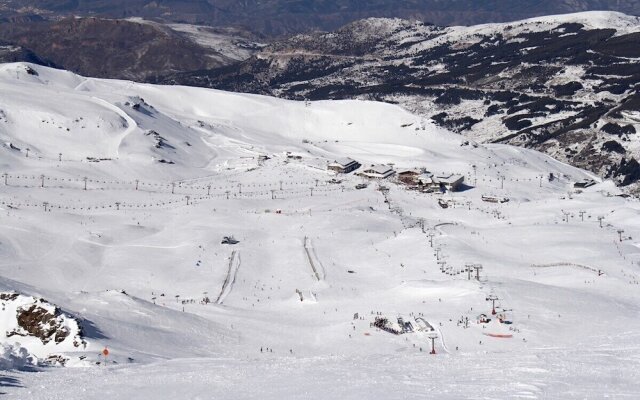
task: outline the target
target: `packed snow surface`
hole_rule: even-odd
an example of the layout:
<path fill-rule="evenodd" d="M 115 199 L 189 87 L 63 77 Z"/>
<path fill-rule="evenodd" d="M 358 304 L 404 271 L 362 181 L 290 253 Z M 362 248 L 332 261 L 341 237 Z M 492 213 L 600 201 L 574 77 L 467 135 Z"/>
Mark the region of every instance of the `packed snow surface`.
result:
<path fill-rule="evenodd" d="M 640 323 L 639 316 L 640 203 L 621 196 L 611 181 L 576 190 L 574 183 L 595 177 L 533 151 L 501 145 L 476 145 L 394 105 L 357 101 L 297 102 L 193 88 L 159 86 L 83 78 L 69 73 L 26 64 L 3 64 L 0 73 L 0 292 L 19 293 L 24 304 L 42 299 L 61 310 L 71 330 L 77 320 L 84 345 L 45 346 L 28 336 L 6 336 L 19 303 L 2 303 L 2 340 L 0 390 L 15 399 L 93 399 L 116 398 L 157 399 L 286 399 L 635 398 L 640 391 Z M 409 189 L 393 178 L 378 182 L 327 171 L 327 163 L 347 156 L 364 165 L 391 164 L 396 171 L 422 168 L 438 176 L 462 174 L 466 182 L 459 192 L 425 193 Z M 66 359 L 66 367 L 43 367 L 41 361 L 52 355 Z M 374 325 L 376 318 L 385 319 L 398 335 Z"/>

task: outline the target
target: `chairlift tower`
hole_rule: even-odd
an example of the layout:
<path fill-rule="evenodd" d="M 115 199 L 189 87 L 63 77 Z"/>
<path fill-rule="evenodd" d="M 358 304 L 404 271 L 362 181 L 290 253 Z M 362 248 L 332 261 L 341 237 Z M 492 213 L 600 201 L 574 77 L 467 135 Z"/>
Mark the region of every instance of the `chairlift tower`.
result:
<path fill-rule="evenodd" d="M 581 218 L 581 221 L 584 222 L 584 216 L 586 213 L 586 211 L 579 211 L 579 214 Z"/>
<path fill-rule="evenodd" d="M 431 349 L 430 354 L 434 355 L 436 354 L 435 347 L 435 341 L 438 337 L 438 334 L 434 331 L 428 333 L 428 337 L 431 341 Z"/>
<path fill-rule="evenodd" d="M 467 272 L 468 278 L 468 280 L 471 280 L 471 275 L 472 269 L 471 265 L 467 264 L 466 266 L 465 264 L 465 270 L 463 271 Z"/>
<path fill-rule="evenodd" d="M 476 273 L 476 280 L 479 281 L 480 281 L 480 272 L 483 268 L 484 267 L 480 264 L 475 264 L 471 266 L 475 269 Z"/>
<path fill-rule="evenodd" d="M 496 315 L 495 302 L 500 299 L 496 296 L 497 295 L 491 294 L 486 298 L 487 301 L 491 301 L 492 303 L 492 315 Z"/>
<path fill-rule="evenodd" d="M 473 165 L 472 166 L 474 173 L 474 186 L 477 186 L 477 167 L 475 164 Z"/>
<path fill-rule="evenodd" d="M 470 264 L 466 264 L 465 267 L 464 271 L 467 272 L 468 276 L 468 280 L 471 280 L 471 276 L 474 269 L 478 270 L 477 271 L 476 273 L 478 281 L 479 279 L 479 269 L 482 269 L 482 265 L 480 264 L 476 264 L 468 263 Z"/>

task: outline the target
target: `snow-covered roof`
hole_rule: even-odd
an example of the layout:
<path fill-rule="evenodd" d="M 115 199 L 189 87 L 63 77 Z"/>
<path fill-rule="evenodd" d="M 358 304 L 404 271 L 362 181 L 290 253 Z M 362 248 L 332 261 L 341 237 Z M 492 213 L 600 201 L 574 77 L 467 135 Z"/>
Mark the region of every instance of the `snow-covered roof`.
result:
<path fill-rule="evenodd" d="M 452 175 L 438 176 L 435 179 L 439 182 L 445 184 L 453 184 L 459 182 L 464 179 L 464 175 L 454 174 L 450 174 Z"/>
<path fill-rule="evenodd" d="M 431 174 L 422 174 L 418 177 L 418 181 L 423 183 L 424 184 L 428 184 L 433 183 L 433 175 Z"/>
<path fill-rule="evenodd" d="M 393 168 L 391 166 L 382 164 L 377 164 L 379 165 L 373 165 L 366 169 L 365 172 L 372 173 L 380 174 L 383 175 L 390 172 L 393 172 Z"/>
<path fill-rule="evenodd" d="M 419 169 L 405 169 L 398 171 L 398 174 L 402 175 L 403 174 L 414 174 L 418 175 L 422 173 L 421 172 Z"/>
<path fill-rule="evenodd" d="M 344 157 L 346 158 L 339 158 L 333 161 L 330 165 L 335 165 L 339 166 L 344 167 L 353 163 L 356 162 L 356 161 L 350 158 Z"/>

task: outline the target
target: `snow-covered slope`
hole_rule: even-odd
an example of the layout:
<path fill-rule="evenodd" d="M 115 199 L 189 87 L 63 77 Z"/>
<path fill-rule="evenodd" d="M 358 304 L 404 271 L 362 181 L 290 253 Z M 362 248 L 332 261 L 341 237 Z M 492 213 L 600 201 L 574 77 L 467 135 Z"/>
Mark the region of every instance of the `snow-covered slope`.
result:
<path fill-rule="evenodd" d="M 235 68 L 174 74 L 159 81 L 273 95 L 293 99 L 373 99 L 398 104 L 420 115 L 431 118 L 440 126 L 462 134 L 475 141 L 506 143 L 540 150 L 557 159 L 588 170 L 636 191 L 640 190 L 640 148 L 638 140 L 640 107 L 638 87 L 640 76 L 640 18 L 613 12 L 585 12 L 572 14 L 541 17 L 519 21 L 471 26 L 438 27 L 408 20 L 372 18 L 354 22 L 334 32 L 302 34 L 276 42 Z"/>
<path fill-rule="evenodd" d="M 501 144 L 479 145 L 391 104 L 360 101 L 298 102 L 195 88 L 158 86 L 78 77 L 66 72 L 25 64 L 0 65 L 0 99 L 0 171 L 0 290 L 17 294 L 26 302 L 42 298 L 78 323 L 85 345 L 47 351 L 32 337 L 21 341 L 14 334 L 2 353 L 8 367 L 32 366 L 31 358 L 59 354 L 69 368 L 46 368 L 37 373 L 8 371 L 3 390 L 15 398 L 267 398 L 467 398 L 479 395 L 494 398 L 628 397 L 638 392 L 638 281 L 640 206 L 636 200 L 623 198 L 610 180 L 576 191 L 573 183 L 595 177 L 537 152 Z M 393 178 L 379 183 L 350 174 L 337 176 L 327 171 L 327 162 L 350 156 L 364 165 L 390 163 L 397 170 L 422 167 L 438 176 L 458 173 L 466 178 L 462 191 L 442 194 L 409 190 Z M 376 327 L 376 318 L 386 318 L 393 329 L 404 326 L 413 331 L 397 335 Z M 469 279 L 465 266 L 482 263 L 479 280 Z M 12 326 L 12 305 L 3 311 L 2 329 Z M 483 202 L 483 198 L 509 198 L 508 203 Z M 238 244 L 223 244 L 224 236 L 233 236 Z M 432 336 L 437 354 L 430 355 Z M 495 295 L 497 312 L 491 313 Z M 482 322 L 481 313 L 493 321 Z"/>

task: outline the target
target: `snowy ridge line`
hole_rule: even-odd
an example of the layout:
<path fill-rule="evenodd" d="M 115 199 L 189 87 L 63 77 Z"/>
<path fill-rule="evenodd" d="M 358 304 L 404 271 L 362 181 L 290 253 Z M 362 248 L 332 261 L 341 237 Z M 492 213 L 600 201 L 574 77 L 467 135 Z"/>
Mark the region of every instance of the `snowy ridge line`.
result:
<path fill-rule="evenodd" d="M 320 281 L 325 278 L 325 270 L 317 257 L 310 238 L 305 236 L 304 241 L 304 248 L 308 261 L 317 280 Z M 319 271 L 322 271 L 322 278 L 320 275 Z"/>
<path fill-rule="evenodd" d="M 113 111 L 127 122 L 127 126 L 125 130 L 119 135 L 118 139 L 118 143 L 115 149 L 116 156 L 119 158 L 119 151 L 125 138 L 135 131 L 138 127 L 138 125 L 134 119 L 129 116 L 126 112 L 116 105 L 108 102 L 107 101 L 95 96 L 88 97 L 90 101 L 91 101 Z"/>
<path fill-rule="evenodd" d="M 239 251 L 235 250 L 231 254 L 229 262 L 227 275 L 224 282 L 219 295 L 215 302 L 218 304 L 223 304 L 224 301 L 233 288 L 240 265 L 241 264 Z"/>

